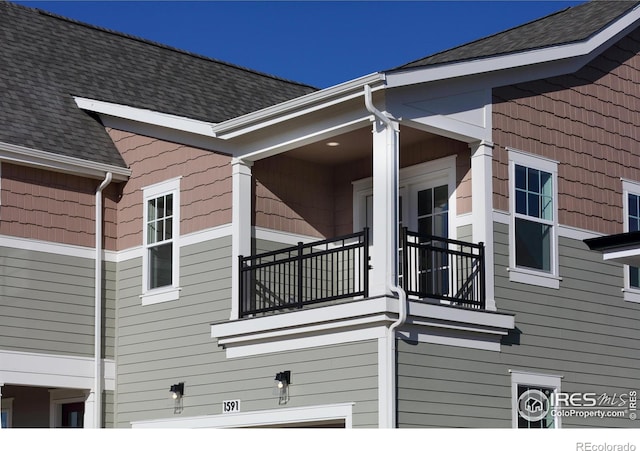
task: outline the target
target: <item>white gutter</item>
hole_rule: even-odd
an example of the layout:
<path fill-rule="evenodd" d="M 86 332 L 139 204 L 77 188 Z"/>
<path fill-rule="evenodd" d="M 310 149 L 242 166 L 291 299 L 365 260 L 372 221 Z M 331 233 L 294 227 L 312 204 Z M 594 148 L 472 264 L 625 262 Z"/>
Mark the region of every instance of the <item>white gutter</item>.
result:
<path fill-rule="evenodd" d="M 119 181 L 125 181 L 130 177 L 131 173 L 130 169 L 107 164 L 90 161 L 68 156 L 11 144 L 10 143 L 0 142 L 0 161 L 40 168 L 53 171 L 67 173 L 94 178 L 102 179 L 105 173 L 109 172 L 113 174 L 113 179 Z"/>
<path fill-rule="evenodd" d="M 389 270 L 386 289 L 398 295 L 398 319 L 390 325 L 387 334 L 388 349 L 387 372 L 388 389 L 387 398 L 389 402 L 388 419 L 387 424 L 393 428 L 397 427 L 397 396 L 396 387 L 397 383 L 396 364 L 396 329 L 406 322 L 408 302 L 406 292 L 397 284 L 398 252 L 398 234 L 393 232 L 391 241 L 393 248 L 392 253 L 394 259 L 392 268 L 396 268 L 396 272 Z M 387 152 L 392 154 L 393 164 L 390 169 L 393 183 L 392 189 L 395 194 L 393 198 L 393 211 L 391 215 L 394 225 L 393 229 L 397 229 L 398 219 L 398 204 L 397 200 L 398 186 L 399 159 L 392 141 L 387 139 Z M 365 107 L 397 136 L 399 132 L 398 125 L 391 120 L 373 105 L 370 85 L 364 85 L 364 92 Z"/>
<path fill-rule="evenodd" d="M 102 211 L 102 192 L 109 184 L 112 180 L 113 176 L 112 172 L 107 172 L 103 181 L 96 190 L 95 239 L 95 301 L 94 348 L 95 357 L 94 378 L 94 428 L 100 428 L 102 423 L 102 361 L 101 357 L 102 339 L 102 277 L 102 240 L 103 236 L 102 223 L 103 218 Z"/>
<path fill-rule="evenodd" d="M 385 75 L 381 73 L 374 73 L 308 94 L 282 103 L 213 125 L 212 129 L 216 137 L 224 139 L 230 139 L 248 132 L 271 125 L 276 122 L 312 112 L 334 104 L 357 98 L 361 95 L 362 87 L 368 85 L 375 85 L 382 88 L 385 80 Z"/>

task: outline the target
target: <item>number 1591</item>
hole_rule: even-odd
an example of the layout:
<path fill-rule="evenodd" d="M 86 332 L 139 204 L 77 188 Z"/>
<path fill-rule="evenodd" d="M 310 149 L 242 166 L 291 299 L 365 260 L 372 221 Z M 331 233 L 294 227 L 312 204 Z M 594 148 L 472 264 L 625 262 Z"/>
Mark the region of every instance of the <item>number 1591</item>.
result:
<path fill-rule="evenodd" d="M 223 401 L 222 403 L 223 409 L 222 408 L 223 413 L 240 412 L 240 400 L 231 400 L 227 401 Z"/>

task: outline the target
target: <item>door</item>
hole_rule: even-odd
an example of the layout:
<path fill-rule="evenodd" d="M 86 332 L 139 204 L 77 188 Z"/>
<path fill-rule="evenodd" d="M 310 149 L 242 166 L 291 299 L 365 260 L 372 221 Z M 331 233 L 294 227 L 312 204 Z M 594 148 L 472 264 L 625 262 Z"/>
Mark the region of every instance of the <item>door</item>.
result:
<path fill-rule="evenodd" d="M 66 428 L 83 428 L 84 412 L 85 402 L 74 402 L 74 403 L 61 404 L 61 427 Z"/>

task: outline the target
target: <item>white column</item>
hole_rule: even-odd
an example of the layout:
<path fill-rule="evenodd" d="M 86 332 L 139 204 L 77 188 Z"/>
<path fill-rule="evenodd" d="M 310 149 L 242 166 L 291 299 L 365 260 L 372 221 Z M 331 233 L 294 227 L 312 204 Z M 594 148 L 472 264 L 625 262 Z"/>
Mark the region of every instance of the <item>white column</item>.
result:
<path fill-rule="evenodd" d="M 252 197 L 252 180 L 251 167 L 253 163 L 234 158 L 231 163 L 232 167 L 232 296 L 231 319 L 238 319 L 239 315 L 239 285 L 240 281 L 239 276 L 239 265 L 238 258 L 240 255 L 247 256 L 251 254 L 251 219 Z"/>
<path fill-rule="evenodd" d="M 398 247 L 397 238 L 397 227 L 398 171 L 397 166 L 399 146 L 398 132 L 399 128 L 397 122 L 392 122 L 392 126 L 387 126 L 378 120 L 375 120 L 373 126 L 373 244 L 371 259 L 372 270 L 370 274 L 369 296 L 391 295 L 388 289 L 388 282 L 397 280 L 397 251 Z"/>
<path fill-rule="evenodd" d="M 85 403 L 83 425 L 84 428 L 100 428 L 100 424 L 96 424 L 95 407 L 96 397 L 94 391 L 91 391 L 87 396 Z"/>
<path fill-rule="evenodd" d="M 0 407 L 2 403 L 2 389 L 4 385 L 3 383 L 0 383 Z M 2 425 L 0 421 L 0 430 L 2 427 Z"/>
<path fill-rule="evenodd" d="M 473 242 L 483 242 L 485 246 L 486 302 L 486 309 L 496 311 L 494 284 L 494 251 L 493 228 L 493 192 L 492 159 L 493 143 L 486 141 L 481 141 L 470 145 L 471 154 L 472 210 Z"/>

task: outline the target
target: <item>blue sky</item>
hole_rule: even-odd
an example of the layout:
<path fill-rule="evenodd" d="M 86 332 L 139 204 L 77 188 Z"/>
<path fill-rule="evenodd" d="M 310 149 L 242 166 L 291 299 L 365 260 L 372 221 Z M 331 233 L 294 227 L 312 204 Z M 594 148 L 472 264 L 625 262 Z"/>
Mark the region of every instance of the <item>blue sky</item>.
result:
<path fill-rule="evenodd" d="M 374 72 L 395 67 L 418 58 L 510 28 L 582 2 L 578 1 L 474 1 L 304 1 L 298 2 L 276 1 L 17 1 L 22 4 L 39 8 L 92 24 L 127 33 L 288 79 L 323 88 Z"/>

